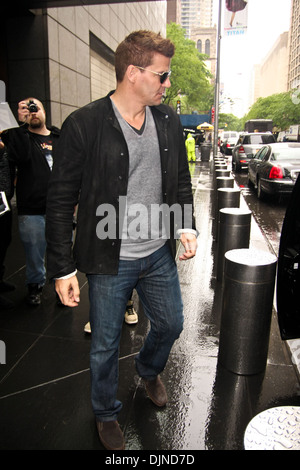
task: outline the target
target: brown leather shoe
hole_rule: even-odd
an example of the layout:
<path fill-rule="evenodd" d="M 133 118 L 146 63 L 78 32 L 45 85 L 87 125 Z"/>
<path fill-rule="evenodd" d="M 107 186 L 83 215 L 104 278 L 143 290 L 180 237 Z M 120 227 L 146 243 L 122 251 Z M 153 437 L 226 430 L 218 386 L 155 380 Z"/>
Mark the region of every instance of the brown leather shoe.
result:
<path fill-rule="evenodd" d="M 161 380 L 159 376 L 158 376 L 153 380 L 149 380 L 143 379 L 147 393 L 152 402 L 158 406 L 161 407 L 165 406 L 168 400 L 166 390 L 164 385 Z"/>
<path fill-rule="evenodd" d="M 104 446 L 108 450 L 125 450 L 125 443 L 123 434 L 121 430 L 117 421 L 99 422 L 98 420 L 96 423 L 100 440 Z"/>

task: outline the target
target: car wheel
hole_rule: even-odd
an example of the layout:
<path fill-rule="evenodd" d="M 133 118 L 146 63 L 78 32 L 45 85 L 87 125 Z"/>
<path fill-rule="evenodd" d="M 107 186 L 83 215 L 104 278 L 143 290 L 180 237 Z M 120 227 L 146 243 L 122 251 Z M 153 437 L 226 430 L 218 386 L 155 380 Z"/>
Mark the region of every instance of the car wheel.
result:
<path fill-rule="evenodd" d="M 265 195 L 265 194 L 261 186 L 261 183 L 260 178 L 257 183 L 257 195 L 260 200 L 263 200 Z"/>

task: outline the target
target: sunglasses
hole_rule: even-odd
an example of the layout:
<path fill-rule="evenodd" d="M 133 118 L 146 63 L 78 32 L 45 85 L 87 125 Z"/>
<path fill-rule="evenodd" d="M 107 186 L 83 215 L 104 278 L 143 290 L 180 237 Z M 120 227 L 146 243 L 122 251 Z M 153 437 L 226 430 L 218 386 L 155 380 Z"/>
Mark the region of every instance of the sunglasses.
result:
<path fill-rule="evenodd" d="M 157 75 L 160 77 L 160 83 L 163 84 L 171 74 L 171 71 L 165 72 L 157 72 L 149 70 L 139 66 L 135 66 L 135 67 L 144 71 L 147 71 Z"/>

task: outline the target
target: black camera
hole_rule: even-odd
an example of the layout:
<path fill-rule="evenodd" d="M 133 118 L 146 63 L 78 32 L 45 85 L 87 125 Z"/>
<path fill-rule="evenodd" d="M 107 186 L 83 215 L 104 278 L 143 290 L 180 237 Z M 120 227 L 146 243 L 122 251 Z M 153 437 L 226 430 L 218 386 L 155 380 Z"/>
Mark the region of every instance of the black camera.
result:
<path fill-rule="evenodd" d="M 33 101 L 34 100 L 30 100 L 27 104 L 29 112 L 32 113 L 36 113 L 38 111 L 38 107 L 37 106 Z"/>

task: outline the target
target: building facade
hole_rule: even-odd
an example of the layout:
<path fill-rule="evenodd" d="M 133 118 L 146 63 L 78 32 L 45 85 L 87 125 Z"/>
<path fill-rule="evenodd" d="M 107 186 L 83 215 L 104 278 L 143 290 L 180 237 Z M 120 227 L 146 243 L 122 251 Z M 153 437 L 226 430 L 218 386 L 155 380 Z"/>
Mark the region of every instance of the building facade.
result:
<path fill-rule="evenodd" d="M 186 37 L 194 41 L 199 52 L 208 56 L 207 60 L 205 62 L 207 68 L 215 78 L 216 68 L 217 44 L 217 27 L 213 25 L 213 0 L 181 0 L 181 26 L 186 30 Z"/>
<path fill-rule="evenodd" d="M 187 38 L 191 38 L 192 29 L 200 27 L 209 28 L 212 26 L 213 20 L 213 0 L 181 0 L 181 26 L 185 29 Z"/>
<path fill-rule="evenodd" d="M 167 23 L 171 23 L 172 22 L 177 24 L 181 24 L 181 0 L 167 0 Z"/>
<path fill-rule="evenodd" d="M 288 72 L 289 50 L 288 43 L 289 33 L 284 31 L 279 37 L 274 45 L 262 63 L 255 68 L 255 86 L 253 100 L 254 103 L 259 97 L 266 97 L 278 93 L 282 93 L 288 91 Z"/>
<path fill-rule="evenodd" d="M 266 97 L 276 93 L 280 93 L 296 89 L 300 89 L 300 0 L 292 0 L 291 13 L 290 30 L 281 34 L 272 48 L 262 63 L 255 66 L 253 85 L 253 95 L 250 101 L 251 105 L 260 97 Z"/>
<path fill-rule="evenodd" d="M 292 5 L 291 21 L 290 32 L 289 60 L 288 86 L 289 90 L 296 89 L 294 88 L 300 89 L 300 0 L 293 0 Z"/>
<path fill-rule="evenodd" d="M 16 116 L 17 102 L 31 95 L 41 100 L 45 105 L 47 116 L 47 123 L 60 127 L 65 118 L 74 110 L 106 94 L 115 87 L 114 54 L 117 45 L 132 31 L 140 29 L 148 29 L 166 34 L 166 0 L 148 2 L 112 3 L 95 4 L 80 6 L 67 6 L 18 11 L 8 11 L 2 20 L 1 45 L 0 63 L 1 80 L 6 84 L 6 98 Z"/>
<path fill-rule="evenodd" d="M 206 66 L 209 71 L 213 76 L 213 82 L 216 73 L 217 51 L 217 27 L 215 26 L 207 28 L 204 27 L 192 28 L 191 33 L 190 39 L 196 43 L 197 50 L 201 53 L 207 55 L 208 57 L 205 61 Z"/>

